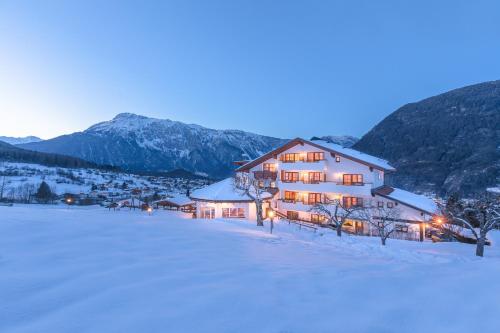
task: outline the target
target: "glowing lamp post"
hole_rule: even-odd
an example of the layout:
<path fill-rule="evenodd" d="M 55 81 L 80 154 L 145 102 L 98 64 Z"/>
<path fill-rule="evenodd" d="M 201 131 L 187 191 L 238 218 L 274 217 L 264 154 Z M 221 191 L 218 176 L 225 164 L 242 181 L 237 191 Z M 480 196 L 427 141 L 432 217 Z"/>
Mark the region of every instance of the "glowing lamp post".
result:
<path fill-rule="evenodd" d="M 148 207 L 147 210 L 148 214 L 151 215 L 153 210 L 152 207 Z"/>
<path fill-rule="evenodd" d="M 68 208 L 68 210 L 71 204 L 72 204 L 73 200 L 71 197 L 67 197 L 69 198 L 65 198 L 67 199 L 65 200 Z"/>
<path fill-rule="evenodd" d="M 271 209 L 268 213 L 268 217 L 270 218 L 270 233 L 272 234 L 274 226 L 274 222 L 275 212 L 272 210 Z"/>

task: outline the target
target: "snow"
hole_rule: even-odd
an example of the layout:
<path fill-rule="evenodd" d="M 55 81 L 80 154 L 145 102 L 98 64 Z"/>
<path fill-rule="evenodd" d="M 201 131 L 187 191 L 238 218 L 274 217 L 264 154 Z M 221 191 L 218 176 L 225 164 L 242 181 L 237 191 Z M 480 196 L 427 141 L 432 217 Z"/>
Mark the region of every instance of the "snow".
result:
<path fill-rule="evenodd" d="M 158 202 L 163 201 L 167 201 L 175 204 L 179 206 L 183 206 L 195 203 L 189 197 L 183 196 L 175 196 L 175 197 L 158 200 Z"/>
<path fill-rule="evenodd" d="M 429 213 L 429 214 L 433 214 L 438 212 L 438 207 L 435 201 L 423 195 L 420 195 L 400 189 L 396 188 L 390 193 L 386 195 L 386 197 L 405 203 Z"/>
<path fill-rule="evenodd" d="M 226 179 L 203 188 L 193 191 L 190 197 L 195 200 L 220 201 L 251 201 L 252 199 L 247 195 L 243 191 L 236 189 L 232 178 L 226 178 Z M 272 197 L 271 193 L 263 192 L 261 197 L 264 199 L 268 199 Z"/>
<path fill-rule="evenodd" d="M 56 194 L 72 193 L 75 194 L 83 193 L 87 194 L 91 191 L 92 185 L 106 185 L 106 190 L 100 192 L 104 194 L 115 194 L 128 196 L 129 190 L 124 190 L 120 188 L 125 181 L 131 188 L 146 188 L 162 190 L 178 195 L 185 192 L 187 187 L 196 188 L 203 186 L 208 182 L 201 180 L 189 180 L 180 178 L 160 177 L 156 177 L 93 169 L 82 169 L 51 167 L 36 164 L 4 162 L 0 162 L 0 175 L 6 174 L 6 182 L 4 192 L 4 197 L 9 197 L 9 192 L 14 192 L 24 185 L 31 185 L 37 188 L 43 180 L 46 182 Z"/>
<path fill-rule="evenodd" d="M 392 171 L 396 170 L 389 163 L 389 162 L 383 159 L 370 155 L 361 152 L 353 149 L 344 147 L 340 145 L 332 143 L 322 140 L 314 140 L 313 142 L 324 147 L 342 154 L 365 162 L 381 168 L 387 170 Z"/>
<path fill-rule="evenodd" d="M 499 232 L 492 233 L 493 247 L 487 247 L 485 259 L 474 257 L 474 246 L 456 243 L 428 243 L 390 240 L 384 249 L 376 238 L 345 236 L 340 239 L 328 232 L 314 232 L 296 229 L 294 225 L 278 222 L 272 236 L 268 232 L 268 226 L 260 228 L 245 220 L 195 220 L 175 212 L 159 210 L 152 215 L 137 211 L 110 211 L 94 207 L 86 208 L 31 205 L 27 206 L 0 207 L 0 290 L 2 297 L 0 308 L 0 332 L 24 332 L 316 332 L 497 332 L 499 325 L 500 265 Z"/>
<path fill-rule="evenodd" d="M 23 144 L 27 143 L 36 142 L 42 141 L 42 139 L 35 136 L 19 137 L 14 137 L 0 136 L 0 141 L 2 141 L 12 145 Z"/>

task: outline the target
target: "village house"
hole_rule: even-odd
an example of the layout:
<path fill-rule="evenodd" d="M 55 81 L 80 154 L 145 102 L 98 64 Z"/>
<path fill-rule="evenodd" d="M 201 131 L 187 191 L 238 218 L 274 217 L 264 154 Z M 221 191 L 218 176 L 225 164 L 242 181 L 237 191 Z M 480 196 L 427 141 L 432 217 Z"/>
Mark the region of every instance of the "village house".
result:
<path fill-rule="evenodd" d="M 334 199 L 341 200 L 345 206 L 357 205 L 362 206 L 393 208 L 399 212 L 396 227 L 398 238 L 424 240 L 427 224 L 438 210 L 434 201 L 424 196 L 385 185 L 385 174 L 397 171 L 385 160 L 321 140 L 305 140 L 297 137 L 282 146 L 252 161 L 238 162 L 240 166 L 236 170 L 236 177 L 247 177 L 260 182 L 260 186 L 275 194 L 267 194 L 264 210 L 271 208 L 278 214 L 291 220 L 297 220 L 320 224 L 324 223 L 325 217 L 310 211 L 313 206 Z M 255 219 L 255 207 L 251 200 L 234 187 L 233 180 L 229 178 L 223 181 L 194 192 L 191 197 L 196 203 L 198 217 L 203 218 L 228 217 Z M 365 221 L 353 220 L 346 221 L 344 228 L 348 231 L 359 234 L 370 235 L 373 230 Z"/>
<path fill-rule="evenodd" d="M 196 202 L 196 216 L 200 218 L 212 219 L 215 218 L 237 218 L 256 219 L 256 207 L 254 201 L 244 191 L 237 189 L 232 178 L 228 178 L 221 181 L 200 189 L 193 191 L 190 196 L 192 200 Z M 271 201 L 272 195 L 264 191 L 263 195 L 264 203 L 264 209 L 271 207 Z"/>

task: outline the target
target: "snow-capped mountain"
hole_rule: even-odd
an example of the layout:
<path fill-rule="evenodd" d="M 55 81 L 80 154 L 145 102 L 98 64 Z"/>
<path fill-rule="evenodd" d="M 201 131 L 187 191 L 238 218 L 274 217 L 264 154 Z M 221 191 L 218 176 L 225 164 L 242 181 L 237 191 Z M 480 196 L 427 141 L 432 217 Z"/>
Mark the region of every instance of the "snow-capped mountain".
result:
<path fill-rule="evenodd" d="M 283 144 L 286 140 L 254 134 L 237 130 L 214 130 L 197 125 L 162 119 L 156 119 L 128 113 L 118 114 L 114 119 L 94 125 L 84 131 L 62 136 L 41 142 L 24 144 L 19 146 L 29 149 L 46 152 L 53 152 L 77 157 L 97 163 L 118 166 L 129 170 L 166 171 L 182 168 L 192 172 L 204 174 L 217 178 L 227 176 L 233 169 L 232 162 L 237 160 L 252 159 Z"/>
<path fill-rule="evenodd" d="M 340 146 L 348 148 L 352 146 L 357 142 L 359 141 L 359 138 L 352 136 L 347 135 L 339 136 L 335 136 L 331 135 L 329 136 L 325 136 L 319 137 L 317 138 L 331 143 L 332 143 L 340 145 Z"/>
<path fill-rule="evenodd" d="M 0 136 L 0 141 L 2 141 L 12 145 L 22 144 L 34 142 L 38 142 L 42 141 L 42 139 L 35 136 L 19 137 L 14 137 Z"/>

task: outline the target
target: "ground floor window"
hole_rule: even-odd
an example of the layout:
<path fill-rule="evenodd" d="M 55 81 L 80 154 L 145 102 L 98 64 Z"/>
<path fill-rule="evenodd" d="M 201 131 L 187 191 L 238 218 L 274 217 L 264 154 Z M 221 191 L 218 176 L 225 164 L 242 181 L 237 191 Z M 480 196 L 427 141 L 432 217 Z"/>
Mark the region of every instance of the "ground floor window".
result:
<path fill-rule="evenodd" d="M 314 223 L 323 223 L 326 219 L 326 217 L 322 215 L 318 214 L 311 214 L 311 222 Z"/>
<path fill-rule="evenodd" d="M 299 218 L 299 213 L 295 211 L 287 211 L 287 219 L 292 220 L 298 220 Z"/>
<path fill-rule="evenodd" d="M 206 219 L 214 219 L 215 217 L 215 208 L 209 207 L 202 207 L 200 210 L 200 217 Z"/>
<path fill-rule="evenodd" d="M 223 208 L 222 211 L 222 217 L 225 218 L 245 218 L 245 212 L 244 208 Z"/>
<path fill-rule="evenodd" d="M 396 232 L 399 232 L 408 233 L 409 229 L 407 225 L 403 224 L 395 224 L 395 228 L 394 228 Z"/>

